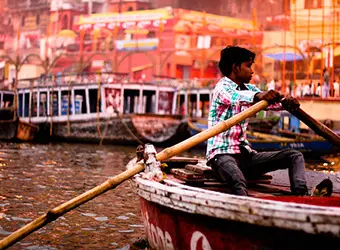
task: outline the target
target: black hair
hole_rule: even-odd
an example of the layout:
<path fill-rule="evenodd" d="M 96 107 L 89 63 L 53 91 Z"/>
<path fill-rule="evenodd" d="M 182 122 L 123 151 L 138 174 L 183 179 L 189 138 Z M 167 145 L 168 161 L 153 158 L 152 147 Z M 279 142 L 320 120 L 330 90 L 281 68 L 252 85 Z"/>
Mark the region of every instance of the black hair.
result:
<path fill-rule="evenodd" d="M 224 76 L 229 76 L 231 73 L 233 64 L 237 65 L 235 66 L 240 66 L 243 62 L 247 62 L 251 60 L 252 60 L 253 63 L 256 55 L 251 51 L 247 49 L 241 47 L 235 46 L 228 46 L 221 51 L 221 52 L 219 64 L 219 68 L 221 72 Z"/>

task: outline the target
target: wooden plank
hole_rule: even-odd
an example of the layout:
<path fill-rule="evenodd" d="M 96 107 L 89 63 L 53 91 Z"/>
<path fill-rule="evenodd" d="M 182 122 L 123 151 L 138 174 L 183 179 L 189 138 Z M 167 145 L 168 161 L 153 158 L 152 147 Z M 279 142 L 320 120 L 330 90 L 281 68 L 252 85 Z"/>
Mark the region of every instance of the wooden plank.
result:
<path fill-rule="evenodd" d="M 210 179 L 215 179 L 215 176 L 211 168 L 211 167 L 204 165 L 198 165 L 200 164 L 195 165 L 191 164 L 187 164 L 185 167 L 185 169 L 190 170 L 203 175 L 205 178 Z"/>
<path fill-rule="evenodd" d="M 179 169 L 175 168 L 177 169 L 171 169 L 171 173 L 182 178 L 189 180 L 204 180 L 206 179 L 202 174 L 192 171 L 185 169 Z"/>
<path fill-rule="evenodd" d="M 173 157 L 167 160 L 161 162 L 167 164 L 168 168 L 168 169 L 179 168 L 186 168 L 184 167 L 188 164 L 197 164 L 199 160 L 194 158 L 180 157 Z"/>
<path fill-rule="evenodd" d="M 183 157 L 173 157 L 171 158 L 163 161 L 161 161 L 165 163 L 174 162 L 179 162 L 185 164 L 183 163 L 188 164 L 198 164 L 199 159 L 195 158 Z"/>

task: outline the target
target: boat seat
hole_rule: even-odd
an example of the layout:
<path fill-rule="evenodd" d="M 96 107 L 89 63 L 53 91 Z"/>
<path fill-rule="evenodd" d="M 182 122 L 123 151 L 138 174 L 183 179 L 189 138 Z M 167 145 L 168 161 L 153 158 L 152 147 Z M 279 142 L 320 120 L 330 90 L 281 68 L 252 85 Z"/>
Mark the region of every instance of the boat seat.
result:
<path fill-rule="evenodd" d="M 189 185 L 227 185 L 227 183 L 223 183 L 216 179 L 215 175 L 210 167 L 205 165 L 200 165 L 188 164 L 183 168 L 172 168 L 170 171 L 176 179 L 183 181 Z M 255 177 L 248 177 L 247 180 L 248 185 L 261 184 L 270 184 L 271 182 L 272 176 L 268 174 L 263 175 Z"/>

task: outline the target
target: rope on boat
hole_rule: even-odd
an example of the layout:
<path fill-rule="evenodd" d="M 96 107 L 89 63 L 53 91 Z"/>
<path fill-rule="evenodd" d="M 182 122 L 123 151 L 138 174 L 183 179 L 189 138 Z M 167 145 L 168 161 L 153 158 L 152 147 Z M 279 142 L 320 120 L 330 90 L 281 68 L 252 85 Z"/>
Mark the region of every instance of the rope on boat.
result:
<path fill-rule="evenodd" d="M 144 145 L 146 143 L 144 143 L 135 135 L 133 133 L 126 123 L 125 123 L 124 119 L 122 119 L 119 115 L 118 113 L 118 116 L 121 120 L 123 124 L 131 136 L 140 144 Z"/>
<path fill-rule="evenodd" d="M 97 100 L 97 104 L 96 108 L 97 114 L 97 131 L 99 136 L 101 135 L 100 126 L 100 108 L 99 103 L 100 105 L 101 89 L 101 73 L 99 73 L 98 76 L 98 83 Z"/>
<path fill-rule="evenodd" d="M 135 140 L 139 143 L 138 144 L 144 145 L 146 144 L 142 142 L 131 130 L 126 123 L 117 110 L 114 110 L 114 111 L 117 115 L 117 116 L 120 120 L 128 132 L 133 138 Z M 105 138 L 106 133 L 108 128 L 109 122 L 107 122 L 102 137 L 101 135 L 101 139 L 99 145 L 102 145 L 103 141 Z"/>
<path fill-rule="evenodd" d="M 54 87 L 54 75 L 52 75 L 52 85 L 50 95 L 50 117 L 51 115 L 50 124 L 50 136 L 52 136 L 53 126 L 53 103 L 54 99 L 53 101 Z"/>
<path fill-rule="evenodd" d="M 30 101 L 29 110 L 29 123 L 31 123 L 32 112 L 32 108 L 33 102 L 32 104 L 33 100 L 33 88 L 34 82 L 32 79 L 30 82 L 30 98 L 29 103 Z"/>
<path fill-rule="evenodd" d="M 68 85 L 68 101 L 67 116 L 67 124 L 68 136 L 70 136 L 70 103 L 71 87 L 71 78 L 69 78 Z"/>

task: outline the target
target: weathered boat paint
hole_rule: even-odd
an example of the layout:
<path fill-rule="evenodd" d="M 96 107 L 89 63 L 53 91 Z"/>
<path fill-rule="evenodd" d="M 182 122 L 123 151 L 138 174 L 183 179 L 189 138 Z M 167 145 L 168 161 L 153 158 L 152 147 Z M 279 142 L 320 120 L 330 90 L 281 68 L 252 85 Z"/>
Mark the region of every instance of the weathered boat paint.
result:
<path fill-rule="evenodd" d="M 137 193 L 140 197 L 141 210 L 149 242 L 153 248 L 159 249 L 297 249 L 314 248 L 321 243 L 323 247 L 340 243 L 340 207 L 328 207 L 327 205 L 340 205 L 340 197 L 329 197 L 276 197 L 272 199 L 268 197 L 259 198 L 238 196 L 185 185 L 169 180 L 160 183 L 143 179 L 137 175 L 134 179 L 136 184 Z M 127 167 L 132 166 L 135 161 L 131 161 Z M 310 205 L 302 204 L 306 201 Z"/>

